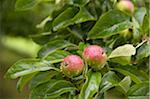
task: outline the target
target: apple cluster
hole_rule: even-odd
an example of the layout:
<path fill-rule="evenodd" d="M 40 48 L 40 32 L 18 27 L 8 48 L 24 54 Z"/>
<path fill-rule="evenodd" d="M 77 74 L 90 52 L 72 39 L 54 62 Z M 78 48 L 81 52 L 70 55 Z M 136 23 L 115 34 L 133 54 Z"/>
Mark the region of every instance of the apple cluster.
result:
<path fill-rule="evenodd" d="M 107 60 L 107 56 L 104 51 L 103 48 L 97 45 L 91 45 L 87 47 L 86 47 L 83 52 L 82 55 L 83 59 L 76 55 L 70 55 L 65 58 L 64 58 L 63 62 L 62 62 L 60 67 L 64 75 L 66 75 L 68 77 L 73 77 L 77 76 L 82 73 L 83 69 L 84 71 L 85 63 L 93 69 L 98 70 L 99 70 L 104 67 L 105 64 Z"/>

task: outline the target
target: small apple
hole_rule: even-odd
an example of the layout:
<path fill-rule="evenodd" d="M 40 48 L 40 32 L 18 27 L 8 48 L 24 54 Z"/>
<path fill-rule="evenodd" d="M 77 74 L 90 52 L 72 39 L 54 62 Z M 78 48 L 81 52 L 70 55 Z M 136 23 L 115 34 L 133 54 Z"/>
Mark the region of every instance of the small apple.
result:
<path fill-rule="evenodd" d="M 61 67 L 60 67 L 63 73 L 68 77 L 74 77 L 79 75 L 79 73 L 80 75 L 84 68 L 84 62 L 83 61 L 79 56 L 75 55 L 70 55 L 65 58 L 64 59 L 62 63 L 61 62 Z"/>

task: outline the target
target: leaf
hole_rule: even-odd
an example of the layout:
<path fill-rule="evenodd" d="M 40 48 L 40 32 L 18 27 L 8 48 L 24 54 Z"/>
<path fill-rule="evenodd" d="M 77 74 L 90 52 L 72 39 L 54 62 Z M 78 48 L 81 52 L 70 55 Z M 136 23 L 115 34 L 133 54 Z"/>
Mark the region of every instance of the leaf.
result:
<path fill-rule="evenodd" d="M 79 12 L 75 15 L 74 13 L 72 16 L 73 11 L 75 14 L 75 9 L 71 9 L 71 7 L 69 10 L 69 8 L 62 13 L 57 17 L 56 18 L 53 23 L 54 30 L 56 31 L 56 30 L 64 28 L 70 25 L 76 24 L 92 20 L 96 20 L 95 17 L 94 17 L 90 14 L 86 8 L 82 7 L 81 7 Z"/>
<path fill-rule="evenodd" d="M 143 82 L 145 83 L 136 84 L 131 87 L 127 94 L 129 99 L 148 99 L 150 91 L 149 90 L 149 83 L 147 82 Z"/>
<path fill-rule="evenodd" d="M 128 16 L 125 14 L 119 11 L 115 10 L 112 10 L 108 12 L 101 16 L 94 26 L 90 31 L 88 34 L 88 38 L 90 39 L 94 39 L 106 37 L 111 36 L 117 34 L 122 31 L 130 27 L 131 27 L 131 22 L 129 20 L 129 16 Z"/>
<path fill-rule="evenodd" d="M 140 39 L 142 31 L 141 33 L 140 29 L 140 25 L 136 19 L 134 18 L 136 17 L 132 17 L 133 29 L 133 42 L 138 42 Z"/>
<path fill-rule="evenodd" d="M 150 28 L 149 29 L 150 21 L 148 15 L 145 15 L 142 26 L 142 32 L 143 30 L 144 34 L 148 34 L 149 35 L 148 33 L 150 32 L 148 32 Z"/>
<path fill-rule="evenodd" d="M 76 89 L 73 84 L 68 81 L 63 80 L 59 80 L 57 81 L 50 86 L 52 87 L 49 87 L 46 93 L 45 97 L 48 98 L 55 98 L 59 96 L 64 93 L 71 92 L 75 91 Z"/>
<path fill-rule="evenodd" d="M 72 18 L 74 19 L 71 19 L 72 24 L 75 24 L 84 22 L 94 20 L 96 20 L 95 17 L 92 16 L 85 7 L 81 7 L 79 12 Z"/>
<path fill-rule="evenodd" d="M 111 89 L 105 92 L 104 95 L 104 99 L 126 99 L 124 94 L 123 94 L 120 92 L 115 88 Z"/>
<path fill-rule="evenodd" d="M 34 35 L 30 35 L 30 36 L 35 43 L 42 45 L 48 42 L 50 38 L 51 32 L 44 32 L 46 33 L 42 33 Z M 44 40 L 43 41 L 43 39 L 44 39 Z"/>
<path fill-rule="evenodd" d="M 78 54 L 82 56 L 82 54 L 84 50 L 84 49 L 89 45 L 82 42 L 80 42 L 78 46 L 79 48 L 77 52 L 78 52 Z"/>
<path fill-rule="evenodd" d="M 79 98 L 80 99 L 88 99 L 92 98 L 95 93 L 98 92 L 99 87 L 101 80 L 101 73 L 99 72 L 95 72 L 89 71 L 86 78 L 86 81 L 83 86 L 80 93 Z"/>
<path fill-rule="evenodd" d="M 80 6 L 83 6 L 87 4 L 90 0 L 73 0 L 74 2 L 73 1 L 74 5 Z"/>
<path fill-rule="evenodd" d="M 32 78 L 32 79 L 29 84 L 30 90 L 31 90 L 41 84 L 44 83 L 48 82 L 48 81 L 59 72 L 55 71 L 47 71 L 45 72 L 40 72 Z"/>
<path fill-rule="evenodd" d="M 53 80 L 51 79 L 50 81 L 43 83 L 39 85 L 32 89 L 30 94 L 29 99 L 38 99 L 40 97 L 44 98 L 45 95 L 47 91 L 51 86 L 52 88 L 52 86 L 56 81 L 57 80 Z"/>
<path fill-rule="evenodd" d="M 49 16 L 45 18 L 41 23 L 36 25 L 37 28 L 44 28 L 44 27 L 48 21 L 52 21 L 52 17 L 50 16 Z"/>
<path fill-rule="evenodd" d="M 33 8 L 42 1 L 40 0 L 17 0 L 15 5 L 15 9 L 18 10 L 24 10 L 22 11 L 27 10 L 28 10 Z"/>
<path fill-rule="evenodd" d="M 58 30 L 58 29 L 67 27 L 68 26 L 64 24 L 71 22 L 70 21 L 70 19 L 74 17 L 78 10 L 79 9 L 72 7 L 70 7 L 68 8 L 60 14 L 55 18 L 52 24 L 53 28 L 54 31 Z"/>
<path fill-rule="evenodd" d="M 144 15 L 145 16 L 147 12 L 146 13 L 146 8 L 142 7 L 138 9 L 137 10 L 135 13 L 135 17 L 139 23 L 141 26 L 142 24 L 144 19 Z"/>
<path fill-rule="evenodd" d="M 55 70 L 60 70 L 54 67 L 49 63 L 47 61 L 36 59 L 23 59 L 17 62 L 12 66 L 9 68 L 5 75 L 5 78 L 12 79 L 18 78 L 18 77 L 33 73 L 40 71 L 44 71 L 52 69 Z"/>
<path fill-rule="evenodd" d="M 109 58 L 112 58 L 124 56 L 130 56 L 135 55 L 136 51 L 136 49 L 132 46 L 134 45 L 129 44 L 125 44 L 125 45 L 117 47 L 117 48 L 113 50 L 111 54 L 110 53 Z"/>
<path fill-rule="evenodd" d="M 53 60 L 57 61 L 58 59 L 58 61 L 61 60 L 62 60 L 69 55 L 70 55 L 70 53 L 64 50 L 57 50 L 47 55 L 44 59 L 48 61 L 53 61 Z"/>
<path fill-rule="evenodd" d="M 112 69 L 126 76 L 130 76 L 132 80 L 136 83 L 137 83 L 137 84 L 142 82 L 136 75 L 126 70 L 124 70 L 120 68 L 114 68 Z"/>
<path fill-rule="evenodd" d="M 122 90 L 124 91 L 125 95 L 129 89 L 132 81 L 131 80 L 130 76 L 126 76 L 126 77 L 125 76 L 123 80 L 121 80 L 121 82 L 119 82 L 118 86 L 120 87 L 118 89 L 121 90 L 122 93 Z M 120 88 L 121 87 L 121 88 Z"/>
<path fill-rule="evenodd" d="M 131 57 L 129 56 L 120 56 L 122 57 L 117 57 L 110 59 L 110 61 L 121 64 L 122 65 L 132 64 L 131 63 Z"/>
<path fill-rule="evenodd" d="M 59 39 L 61 40 L 57 39 L 52 41 L 51 41 L 46 44 L 40 49 L 38 53 L 38 57 L 43 58 L 41 57 L 45 57 L 49 54 L 59 49 L 65 48 L 65 47 L 73 45 L 71 46 L 75 46 L 74 45 L 64 40 Z"/>
<path fill-rule="evenodd" d="M 116 72 L 110 71 L 105 74 L 104 75 L 102 79 L 102 82 L 100 88 L 100 92 L 102 93 L 113 87 L 117 86 L 120 80 L 120 78 L 114 73 Z"/>
<path fill-rule="evenodd" d="M 137 55 L 136 56 L 137 60 L 140 60 L 146 57 L 150 56 L 150 41 L 145 42 L 144 45 L 143 43 L 141 47 L 140 45 L 140 47 L 137 51 Z"/>
<path fill-rule="evenodd" d="M 28 81 L 29 83 L 29 79 L 30 81 L 37 73 L 36 72 L 28 75 L 26 75 L 21 77 L 17 83 L 17 89 L 20 93 L 22 91 L 24 86 L 25 86 Z"/>

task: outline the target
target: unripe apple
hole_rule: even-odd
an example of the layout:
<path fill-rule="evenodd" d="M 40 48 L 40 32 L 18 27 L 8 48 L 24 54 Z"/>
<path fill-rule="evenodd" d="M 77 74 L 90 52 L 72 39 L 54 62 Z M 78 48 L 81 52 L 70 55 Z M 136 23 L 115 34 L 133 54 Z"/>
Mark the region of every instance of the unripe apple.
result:
<path fill-rule="evenodd" d="M 84 62 L 83 61 L 79 56 L 75 55 L 70 55 L 65 58 L 64 59 L 62 63 L 61 64 L 61 69 L 64 74 L 69 77 L 74 77 L 79 75 L 79 73 L 80 75 L 84 68 Z"/>
<path fill-rule="evenodd" d="M 132 15 L 134 12 L 134 7 L 133 3 L 129 0 L 122 0 L 117 3 L 117 8 L 122 11 L 130 15 Z"/>
<path fill-rule="evenodd" d="M 101 46 L 95 45 L 91 45 L 85 48 L 83 53 L 83 57 L 88 64 L 88 65 L 97 70 L 98 69 L 99 69 L 103 68 L 107 60 L 107 56 L 104 52 L 103 48 L 99 47 Z"/>

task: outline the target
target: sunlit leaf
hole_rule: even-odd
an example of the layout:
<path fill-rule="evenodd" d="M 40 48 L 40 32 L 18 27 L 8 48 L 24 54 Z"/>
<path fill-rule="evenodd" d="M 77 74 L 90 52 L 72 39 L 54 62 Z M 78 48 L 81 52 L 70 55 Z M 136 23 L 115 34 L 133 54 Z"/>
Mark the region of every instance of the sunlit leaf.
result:
<path fill-rule="evenodd" d="M 11 79 L 9 78 L 14 79 L 15 79 L 15 78 L 29 74 L 40 71 L 44 71 L 52 69 L 55 70 L 60 70 L 54 67 L 49 63 L 47 61 L 36 59 L 24 59 L 22 60 L 21 60 L 17 62 L 12 66 L 10 67 L 5 75 L 5 78 Z"/>
<path fill-rule="evenodd" d="M 119 57 L 124 56 L 130 56 L 135 55 L 136 51 L 136 49 L 132 46 L 134 45 L 129 44 L 125 44 L 125 45 L 117 47 L 117 48 L 112 51 L 112 52 L 109 56 L 109 58 Z"/>
<path fill-rule="evenodd" d="M 116 10 L 112 10 L 108 12 L 101 16 L 98 21 L 97 21 L 95 25 L 90 31 L 88 34 L 89 39 L 94 39 L 106 37 L 117 34 L 118 33 L 121 31 L 122 31 L 132 26 L 131 25 L 131 24 L 129 20 L 129 16 L 128 16 L 121 12 Z"/>

